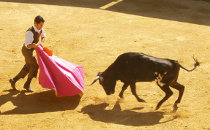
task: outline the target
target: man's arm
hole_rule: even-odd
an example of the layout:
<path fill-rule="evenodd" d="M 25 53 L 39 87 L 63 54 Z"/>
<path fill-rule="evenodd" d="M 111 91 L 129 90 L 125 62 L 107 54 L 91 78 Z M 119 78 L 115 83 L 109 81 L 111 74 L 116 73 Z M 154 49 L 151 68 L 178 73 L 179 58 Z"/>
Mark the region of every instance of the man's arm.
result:
<path fill-rule="evenodd" d="M 25 46 L 30 49 L 33 48 L 37 47 L 36 46 L 36 44 L 34 43 L 32 43 L 34 39 L 33 38 L 33 33 L 31 31 L 27 31 L 25 35 Z"/>
<path fill-rule="evenodd" d="M 41 37 L 41 44 L 43 44 L 45 40 L 45 37 Z"/>
<path fill-rule="evenodd" d="M 45 28 L 42 28 L 41 39 L 41 44 L 43 44 L 45 40 L 46 35 L 44 29 Z"/>
<path fill-rule="evenodd" d="M 26 39 L 25 46 L 30 49 L 35 48 L 37 48 L 35 47 L 39 45 L 39 44 L 32 43 L 33 39 L 33 33 L 31 31 L 27 31 L 29 32 L 26 32 Z M 43 44 L 45 40 L 45 34 L 42 34 L 41 39 L 41 40 L 40 44 Z M 43 38 L 43 36 L 44 36 L 44 37 Z"/>
<path fill-rule="evenodd" d="M 36 48 L 36 46 L 40 45 L 38 44 L 33 43 L 26 46 L 31 49 L 32 48 Z M 43 44 L 45 40 L 45 37 L 41 37 L 41 43 L 39 44 Z"/>

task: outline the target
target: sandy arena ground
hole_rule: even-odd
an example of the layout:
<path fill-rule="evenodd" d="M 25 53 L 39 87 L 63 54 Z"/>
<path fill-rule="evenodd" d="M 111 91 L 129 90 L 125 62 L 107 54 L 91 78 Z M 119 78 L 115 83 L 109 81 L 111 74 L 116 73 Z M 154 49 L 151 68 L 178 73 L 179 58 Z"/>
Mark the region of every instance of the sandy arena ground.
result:
<path fill-rule="evenodd" d="M 210 129 L 210 24 L 210 1 L 206 0 L 121 0 L 114 1 L 109 0 L 0 0 L 0 110 L 0 129 L 93 129 L 112 129 L 116 130 L 121 129 L 162 129 L 187 129 L 191 130 Z M 115 95 L 107 96 L 98 82 L 92 86 L 88 86 L 93 80 L 98 72 L 103 71 L 122 53 L 130 51 L 141 52 L 158 57 L 176 59 L 184 66 L 189 69 L 193 67 L 194 62 L 192 57 L 193 55 L 201 62 L 201 66 L 192 72 L 187 72 L 181 69 L 178 81 L 185 86 L 185 91 L 177 113 L 172 113 L 172 107 L 174 102 L 178 96 L 178 92 L 172 88 L 174 94 L 170 99 L 166 101 L 158 111 L 154 110 L 157 103 L 163 98 L 164 94 L 154 82 L 146 83 L 137 83 L 137 94 L 148 102 L 140 104 L 131 93 L 129 88 L 124 94 L 124 99 L 119 99 L 118 95 L 123 84 L 119 81 L 116 87 Z M 31 93 L 24 93 L 23 89 L 23 85 L 26 79 L 22 79 L 16 84 L 19 92 L 12 91 L 8 80 L 19 72 L 24 63 L 24 59 L 21 53 L 21 48 L 24 41 L 25 32 L 29 27 L 33 25 L 33 20 L 36 15 L 42 15 L 46 21 L 44 27 L 47 37 L 44 45 L 53 50 L 54 55 L 76 64 L 83 66 L 85 74 L 85 91 L 81 99 L 79 96 L 69 97 L 57 98 L 54 92 L 49 90 L 43 89 L 39 84 L 37 79 L 33 80 L 31 85 L 35 92 Z"/>

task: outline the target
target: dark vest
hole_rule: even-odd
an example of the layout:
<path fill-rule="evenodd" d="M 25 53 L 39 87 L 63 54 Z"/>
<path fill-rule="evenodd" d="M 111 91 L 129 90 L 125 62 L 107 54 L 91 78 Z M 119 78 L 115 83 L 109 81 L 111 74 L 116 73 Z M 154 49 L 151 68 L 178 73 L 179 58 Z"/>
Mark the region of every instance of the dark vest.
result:
<path fill-rule="evenodd" d="M 32 25 L 32 27 L 27 30 L 27 31 L 31 31 L 32 32 L 34 36 L 33 37 L 34 39 L 32 43 L 36 43 L 36 45 L 39 41 L 40 36 L 42 32 L 42 31 L 41 29 L 40 33 L 36 32 L 33 27 Z"/>

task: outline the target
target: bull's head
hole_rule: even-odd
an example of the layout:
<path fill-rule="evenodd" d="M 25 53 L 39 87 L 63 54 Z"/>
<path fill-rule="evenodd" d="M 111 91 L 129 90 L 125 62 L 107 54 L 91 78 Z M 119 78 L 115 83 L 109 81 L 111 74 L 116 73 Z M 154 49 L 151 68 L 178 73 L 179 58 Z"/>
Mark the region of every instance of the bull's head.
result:
<path fill-rule="evenodd" d="M 91 85 L 94 84 L 98 79 L 99 81 L 99 82 L 103 87 L 107 95 L 114 94 L 115 90 L 116 80 L 109 76 L 104 74 L 105 73 L 99 72 L 96 77 L 95 79 L 91 84 Z"/>

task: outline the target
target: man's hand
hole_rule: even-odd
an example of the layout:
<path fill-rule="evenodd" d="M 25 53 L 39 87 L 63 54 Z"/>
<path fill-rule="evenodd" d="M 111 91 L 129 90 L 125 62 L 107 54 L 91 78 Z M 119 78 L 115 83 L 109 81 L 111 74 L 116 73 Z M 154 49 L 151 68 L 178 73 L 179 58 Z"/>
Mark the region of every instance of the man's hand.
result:
<path fill-rule="evenodd" d="M 33 49 L 31 48 L 36 48 L 37 45 L 34 43 L 32 44 L 27 45 L 28 48 Z"/>
<path fill-rule="evenodd" d="M 37 44 L 33 43 L 32 46 L 33 44 L 33 48 L 36 48 Z"/>

